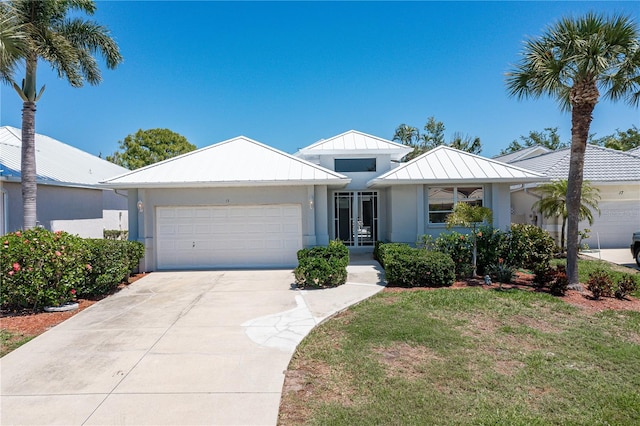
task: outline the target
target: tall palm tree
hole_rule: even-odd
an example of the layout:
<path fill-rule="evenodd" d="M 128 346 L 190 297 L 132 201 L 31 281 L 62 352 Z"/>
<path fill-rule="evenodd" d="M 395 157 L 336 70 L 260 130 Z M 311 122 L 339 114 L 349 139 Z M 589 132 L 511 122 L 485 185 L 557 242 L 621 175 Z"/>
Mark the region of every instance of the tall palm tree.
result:
<path fill-rule="evenodd" d="M 522 58 L 512 71 L 508 72 L 506 82 L 509 93 L 519 98 L 550 96 L 558 101 L 562 110 L 571 111 L 572 130 L 571 155 L 566 198 L 568 218 L 567 231 L 567 273 L 571 288 L 581 289 L 578 279 L 578 229 L 584 158 L 593 111 L 603 91 L 603 97 L 615 101 L 623 99 L 633 106 L 640 104 L 640 31 L 637 24 L 628 16 L 615 16 L 607 17 L 593 12 L 575 19 L 564 18 L 548 28 L 541 38 L 526 40 L 522 54 Z"/>
<path fill-rule="evenodd" d="M 97 8 L 93 0 L 10 0 L 3 9 L 2 19 L 8 19 L 19 28 L 26 45 L 19 55 L 24 64 L 25 76 L 20 86 L 12 82 L 14 88 L 23 101 L 22 118 L 22 151 L 21 168 L 23 207 L 24 211 L 23 225 L 26 230 L 36 225 L 36 202 L 35 121 L 36 104 L 44 90 L 44 86 L 38 91 L 36 81 L 38 60 L 46 61 L 57 71 L 59 76 L 67 79 L 72 87 L 82 87 L 85 81 L 94 86 L 101 81 L 101 73 L 97 62 L 93 55 L 100 52 L 108 68 L 112 69 L 122 62 L 122 57 L 114 40 L 110 38 L 108 29 L 92 21 L 76 16 L 77 11 L 91 16 Z"/>
<path fill-rule="evenodd" d="M 533 208 L 537 209 L 545 218 L 558 217 L 562 217 L 560 247 L 562 251 L 565 247 L 565 233 L 568 216 L 568 212 L 566 200 L 568 184 L 568 180 L 559 180 L 540 185 L 535 190 L 542 198 L 534 203 Z M 579 221 L 588 220 L 589 225 L 593 225 L 593 211 L 600 213 L 598 205 L 600 198 L 599 189 L 592 186 L 589 181 L 584 181 L 581 190 L 581 194 L 579 214 Z"/>

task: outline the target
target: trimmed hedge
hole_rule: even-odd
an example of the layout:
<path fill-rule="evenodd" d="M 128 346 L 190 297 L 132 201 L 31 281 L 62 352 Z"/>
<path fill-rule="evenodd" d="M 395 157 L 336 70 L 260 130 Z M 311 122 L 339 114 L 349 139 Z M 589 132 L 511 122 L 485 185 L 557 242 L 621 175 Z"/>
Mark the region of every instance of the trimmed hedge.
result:
<path fill-rule="evenodd" d="M 386 244 L 379 247 L 382 251 L 386 278 L 389 286 L 410 287 L 436 287 L 451 286 L 455 280 L 455 264 L 449 255 L 434 251 L 429 251 L 422 249 L 412 248 L 405 244 L 394 244 L 384 250 Z"/>
<path fill-rule="evenodd" d="M 144 256 L 144 246 L 139 242 L 84 239 L 61 231 L 51 232 L 41 227 L 25 231 L 17 231 L 1 237 L 2 247 L 0 259 L 0 275 L 2 286 L 0 293 L 0 305 L 4 308 L 27 308 L 35 311 L 47 306 L 57 306 L 71 301 L 78 296 L 99 296 L 113 291 L 119 283 L 128 278 L 129 273 L 137 267 L 139 260 Z"/>
<path fill-rule="evenodd" d="M 129 278 L 130 272 L 136 269 L 140 260 L 144 255 L 144 244 L 133 241 L 97 239 L 87 240 L 87 244 L 88 263 L 87 268 L 87 278 L 84 284 L 78 288 L 78 296 L 96 296 L 110 293 L 115 290 L 122 281 Z"/>
<path fill-rule="evenodd" d="M 299 250 L 297 254 L 299 264 L 294 271 L 296 283 L 299 288 L 318 288 L 335 287 L 344 284 L 347 278 L 347 266 L 349 262 L 349 250 L 340 240 L 330 241 L 328 247 L 321 246 Z"/>

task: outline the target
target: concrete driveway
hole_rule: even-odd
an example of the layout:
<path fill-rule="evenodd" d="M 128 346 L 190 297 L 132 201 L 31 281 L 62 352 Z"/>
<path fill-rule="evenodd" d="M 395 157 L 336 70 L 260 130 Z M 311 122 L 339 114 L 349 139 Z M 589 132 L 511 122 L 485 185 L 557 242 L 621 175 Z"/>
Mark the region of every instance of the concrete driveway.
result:
<path fill-rule="evenodd" d="M 1 359 L 1 424 L 60 425 L 149 425 L 276 424 L 284 374 L 296 346 L 309 331 L 326 317 L 380 291 L 383 283 L 379 266 L 370 261 L 360 265 L 349 265 L 349 283 L 335 289 L 302 291 L 293 289 L 293 276 L 291 270 L 246 271 L 155 272 L 57 326 Z"/>
<path fill-rule="evenodd" d="M 607 249 L 595 250 L 581 253 L 585 255 L 593 258 L 610 262 L 633 269 L 640 270 L 628 246 L 627 248 Z"/>

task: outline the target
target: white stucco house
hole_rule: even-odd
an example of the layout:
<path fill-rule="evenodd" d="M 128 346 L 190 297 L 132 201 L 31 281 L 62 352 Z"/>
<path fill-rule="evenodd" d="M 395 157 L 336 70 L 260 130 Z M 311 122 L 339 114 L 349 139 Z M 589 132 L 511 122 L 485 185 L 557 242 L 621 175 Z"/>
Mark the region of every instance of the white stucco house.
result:
<path fill-rule="evenodd" d="M 36 133 L 37 211 L 37 218 L 39 225 L 53 231 L 61 230 L 89 238 L 102 238 L 104 229 L 127 230 L 128 224 L 127 195 L 125 191 L 118 191 L 101 186 L 99 182 L 115 175 L 125 173 L 126 169 L 44 135 Z M 21 186 L 21 129 L 3 125 L 0 129 L 0 235 L 21 229 L 23 224 L 23 212 Z"/>
<path fill-rule="evenodd" d="M 580 222 L 579 230 L 591 229 L 589 238 L 583 240 L 591 249 L 604 248 L 628 248 L 634 231 L 640 230 L 640 155 L 633 152 L 625 152 L 587 144 L 584 165 L 584 179 L 600 190 L 601 199 L 598 206 L 602 214 L 594 213 L 594 224 L 590 226 L 587 221 Z M 535 184 L 515 185 L 512 189 L 511 203 L 512 207 L 512 222 L 517 223 L 533 223 L 548 231 L 559 240 L 560 224 L 558 220 L 545 218 L 531 207 L 539 197 L 535 192 Z M 517 156 L 513 158 L 497 157 L 497 159 L 544 175 L 551 179 L 567 179 L 569 171 L 570 148 L 524 157 Z"/>
<path fill-rule="evenodd" d="M 146 253 L 141 266 L 146 271 L 169 269 L 249 267 L 291 267 L 297 264 L 296 252 L 301 248 L 327 244 L 330 239 L 340 239 L 353 250 L 371 250 L 376 240 L 413 243 L 424 234 L 436 235 L 445 230 L 444 219 L 457 201 L 480 204 L 493 209 L 494 226 L 505 229 L 511 221 L 510 186 L 546 180 L 543 175 L 521 168 L 446 147 L 437 148 L 407 163 L 398 162 L 411 150 L 405 146 L 356 131 L 350 131 L 305 147 L 292 155 L 242 136 L 228 140 L 103 181 L 105 187 L 129 191 L 129 237 L 145 243 Z"/>

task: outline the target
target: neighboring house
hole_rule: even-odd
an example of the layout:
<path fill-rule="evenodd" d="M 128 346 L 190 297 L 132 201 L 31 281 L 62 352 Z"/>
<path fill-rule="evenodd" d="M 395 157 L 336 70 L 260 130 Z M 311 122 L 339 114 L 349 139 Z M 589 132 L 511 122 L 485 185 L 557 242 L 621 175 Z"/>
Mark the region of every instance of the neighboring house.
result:
<path fill-rule="evenodd" d="M 640 156 L 640 147 L 637 147 L 628 151 L 626 152 L 631 154 Z"/>
<path fill-rule="evenodd" d="M 601 248 L 628 248 L 632 233 L 640 229 L 640 156 L 631 153 L 601 147 L 594 145 L 587 145 L 584 164 L 584 179 L 590 181 L 592 185 L 600 190 L 601 199 L 599 203 L 601 214 L 594 213 L 594 223 L 591 227 L 586 221 L 580 223 L 579 230 L 590 229 L 590 237 L 582 241 L 592 249 Z M 511 202 L 512 206 L 512 222 L 517 223 L 531 223 L 536 224 L 547 230 L 559 240 L 560 224 L 558 220 L 544 218 L 531 207 L 539 197 L 535 192 L 535 185 L 520 185 L 512 188 Z M 526 159 L 513 161 L 512 165 L 522 167 L 543 174 L 551 179 L 568 179 L 570 155 L 570 147 Z"/>
<path fill-rule="evenodd" d="M 552 152 L 552 150 L 548 148 L 538 145 L 528 147 L 509 153 L 500 155 L 493 157 L 493 159 L 504 163 L 511 163 L 529 158 L 535 157 L 547 153 Z"/>
<path fill-rule="evenodd" d="M 546 179 L 541 174 L 446 147 L 439 147 L 407 163 L 398 163 L 412 148 L 356 131 L 350 131 L 335 137 L 320 141 L 291 155 L 244 137 L 238 137 L 106 180 L 105 186 L 129 191 L 129 237 L 145 243 L 146 253 L 141 266 L 143 270 L 233 267 L 291 267 L 297 264 L 296 252 L 301 248 L 327 244 L 330 239 L 339 238 L 353 250 L 371 250 L 376 240 L 413 243 L 424 234 L 437 235 L 446 229 L 444 221 L 456 202 L 467 202 L 487 206 L 493 210 L 494 226 L 504 229 L 510 225 L 510 185 L 537 182 Z"/>
<path fill-rule="evenodd" d="M 36 134 L 37 202 L 37 217 L 39 225 L 53 231 L 62 230 L 85 237 L 102 238 L 104 229 L 116 229 L 126 230 L 128 226 L 128 216 L 126 191 L 115 191 L 99 185 L 100 181 L 128 170 L 44 135 Z M 0 235 L 21 229 L 23 225 L 23 211 L 21 187 L 21 129 L 5 126 L 0 128 Z"/>

